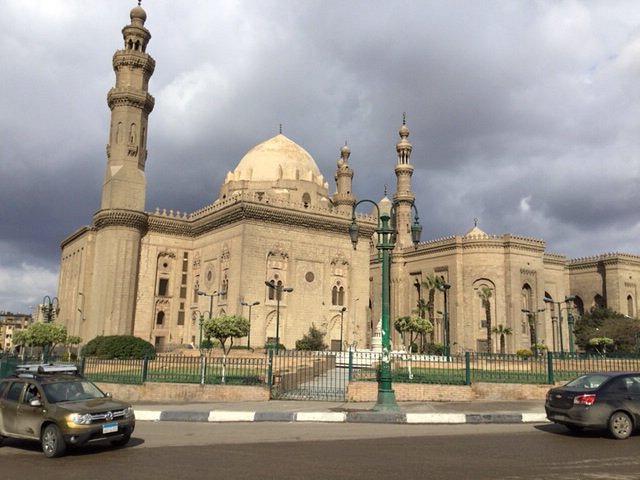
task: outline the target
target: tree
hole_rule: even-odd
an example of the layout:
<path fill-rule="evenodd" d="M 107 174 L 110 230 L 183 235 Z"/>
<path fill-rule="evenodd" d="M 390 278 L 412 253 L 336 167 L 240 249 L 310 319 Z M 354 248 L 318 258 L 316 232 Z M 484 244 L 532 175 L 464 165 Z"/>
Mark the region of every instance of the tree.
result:
<path fill-rule="evenodd" d="M 427 300 L 424 307 L 428 313 L 428 319 L 433 327 L 435 324 L 435 295 L 437 290 L 439 290 L 442 285 L 446 283 L 441 276 L 439 276 L 434 273 L 429 275 L 422 281 L 422 285 L 426 288 L 428 293 Z M 435 341 L 432 337 L 432 343 Z M 419 309 L 421 306 L 419 304 Z"/>
<path fill-rule="evenodd" d="M 296 342 L 295 346 L 296 350 L 315 351 L 322 351 L 327 349 L 327 345 L 324 343 L 324 339 L 325 333 L 322 332 L 312 324 L 307 334 L 304 334 L 302 338 Z"/>
<path fill-rule="evenodd" d="M 588 340 L 588 344 L 594 348 L 599 354 L 604 355 L 607 353 L 607 346 L 610 346 L 614 344 L 614 342 L 611 338 L 605 337 L 594 337 Z"/>
<path fill-rule="evenodd" d="M 67 355 L 68 359 L 71 359 L 71 347 L 75 345 L 76 346 L 82 343 L 82 338 L 80 336 L 74 335 L 67 335 L 66 339 L 65 339 L 64 343 L 67 348 Z"/>
<path fill-rule="evenodd" d="M 479 292 L 485 312 L 487 335 L 487 344 L 488 353 L 492 353 L 492 343 L 491 332 L 492 334 L 491 307 L 490 299 L 492 296 L 492 289 L 484 285 Z"/>
<path fill-rule="evenodd" d="M 504 354 L 506 350 L 506 335 L 511 335 L 512 331 L 511 327 L 505 327 L 501 324 L 499 324 L 498 327 L 494 327 L 492 330 L 492 333 L 499 335 L 500 353 Z"/>
<path fill-rule="evenodd" d="M 59 344 L 64 343 L 67 336 L 67 330 L 63 325 L 51 322 L 37 322 L 31 324 L 25 329 L 21 330 L 15 334 L 13 340 L 16 345 L 35 347 L 40 347 L 44 350 L 42 354 L 43 360 L 46 351 L 50 352 Z"/>
<path fill-rule="evenodd" d="M 210 318 L 203 323 L 203 329 L 207 338 L 212 337 L 219 341 L 223 351 L 222 374 L 222 383 L 225 383 L 226 365 L 226 358 L 233 345 L 234 339 L 247 336 L 250 328 L 249 321 L 244 317 L 237 315 L 225 315 L 218 317 Z"/>
<path fill-rule="evenodd" d="M 433 327 L 430 321 L 415 315 L 396 318 L 394 321 L 394 328 L 402 335 L 403 343 L 407 351 L 411 352 L 415 337 L 432 331 Z M 406 344 L 406 334 L 409 333 L 409 345 Z"/>
<path fill-rule="evenodd" d="M 621 353 L 636 353 L 638 350 L 638 339 L 640 339 L 640 326 L 637 319 L 628 318 L 624 315 L 609 308 L 593 308 L 587 312 L 574 324 L 574 329 L 576 345 L 587 351 L 594 351 L 600 353 L 596 345 L 589 342 L 593 338 L 610 338 L 614 343 L 607 346 L 607 351 Z"/>

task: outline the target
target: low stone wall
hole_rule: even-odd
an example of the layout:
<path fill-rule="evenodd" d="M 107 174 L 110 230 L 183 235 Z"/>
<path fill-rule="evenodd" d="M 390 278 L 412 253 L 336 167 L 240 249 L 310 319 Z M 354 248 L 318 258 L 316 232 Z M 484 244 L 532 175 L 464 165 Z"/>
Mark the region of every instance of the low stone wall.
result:
<path fill-rule="evenodd" d="M 184 384 L 178 383 L 154 383 L 148 382 L 141 385 L 133 385 L 96 382 L 100 389 L 106 392 L 110 392 L 115 398 L 133 403 L 150 402 L 174 402 L 179 403 L 218 402 L 269 401 L 269 389 L 263 386 L 217 385 Z"/>
<path fill-rule="evenodd" d="M 270 396 L 268 386 L 215 385 L 183 384 L 177 383 L 147 383 L 140 385 L 133 385 L 95 382 L 103 391 L 111 393 L 116 398 L 134 403 L 151 402 L 164 402 L 187 403 L 212 402 L 268 401 Z M 543 401 L 550 385 L 478 383 L 468 386 L 425 384 L 410 384 L 394 383 L 393 387 L 397 402 L 418 401 L 431 402 L 489 400 L 539 400 Z M 352 382 L 347 385 L 346 402 L 376 402 L 378 386 L 376 382 Z"/>
<path fill-rule="evenodd" d="M 469 385 L 410 384 L 394 383 L 392 387 L 397 401 L 462 401 L 485 400 L 544 400 L 546 393 L 551 386 L 547 385 L 513 384 L 485 383 L 477 383 Z M 377 402 L 377 382 L 351 382 L 347 389 L 347 402 Z"/>

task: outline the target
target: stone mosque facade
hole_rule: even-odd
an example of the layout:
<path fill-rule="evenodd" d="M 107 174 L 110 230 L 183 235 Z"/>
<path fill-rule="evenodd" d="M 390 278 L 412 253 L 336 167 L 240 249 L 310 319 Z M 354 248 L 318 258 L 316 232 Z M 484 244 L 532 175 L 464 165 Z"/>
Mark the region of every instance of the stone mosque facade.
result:
<path fill-rule="evenodd" d="M 251 318 L 250 337 L 235 342 L 260 347 L 277 335 L 288 350 L 314 325 L 326 334 L 325 341 L 335 350 L 340 345 L 369 349 L 379 333 L 381 286 L 381 272 L 375 245 L 376 216 L 356 214 L 360 238 L 354 250 L 348 231 L 356 199 L 351 191 L 354 172 L 349 163 L 350 151 L 346 145 L 340 148 L 334 176 L 334 194 L 309 152 L 281 133 L 254 146 L 225 177 L 216 201 L 193 212 L 145 211 L 148 118 L 155 104 L 148 87 L 156 63 L 146 50 L 151 36 L 145 25 L 146 13 L 139 5 L 130 11 L 130 23 L 122 29 L 124 44 L 112 57 L 116 80 L 107 97 L 111 117 L 100 206 L 90 224 L 77 229 L 62 241 L 58 293 L 60 305 L 59 321 L 85 342 L 99 335 L 132 334 L 150 342 L 160 349 L 199 342 L 199 318 L 232 313 Z M 485 307 L 480 293 L 489 289 L 493 326 L 501 325 L 512 330 L 506 337 L 506 352 L 530 347 L 531 323 L 522 308 L 538 312 L 535 318 L 536 336 L 553 350 L 568 344 L 567 313 L 579 314 L 593 306 L 606 306 L 636 318 L 640 256 L 614 253 L 576 260 L 545 252 L 545 241 L 510 234 L 488 235 L 475 224 L 467 233 L 412 244 L 409 225 L 414 195 L 411 190 L 412 165 L 408 126 L 402 121 L 395 163 L 396 187 L 390 200 L 394 203 L 395 248 L 391 256 L 390 283 L 391 319 L 415 313 L 417 302 L 433 299 L 434 325 L 431 341 L 443 343 L 445 300 L 443 291 L 429 292 L 424 282 L 435 277 L 449 285 L 447 303 L 451 352 L 488 351 Z M 401 345 L 395 331 L 391 336 L 394 349 Z M 279 292 L 264 282 L 292 290 Z M 497 335 L 493 335 L 491 350 L 497 351 Z M 544 296 L 561 303 L 544 303 Z M 576 300 L 564 303 L 568 295 Z"/>

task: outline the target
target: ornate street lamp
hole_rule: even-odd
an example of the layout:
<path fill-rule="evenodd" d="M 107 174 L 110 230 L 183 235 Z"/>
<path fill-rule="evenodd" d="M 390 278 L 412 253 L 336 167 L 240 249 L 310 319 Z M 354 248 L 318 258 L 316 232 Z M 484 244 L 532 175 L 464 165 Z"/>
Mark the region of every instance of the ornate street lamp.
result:
<path fill-rule="evenodd" d="M 349 227 L 349 232 L 354 251 L 357 245 L 359 234 L 359 227 L 356 221 L 356 207 L 363 203 L 372 203 L 376 209 L 378 222 L 376 230 L 377 238 L 376 248 L 382 255 L 382 306 L 381 314 L 382 338 L 382 352 L 378 375 L 378 399 L 374 410 L 397 410 L 398 408 L 392 386 L 390 359 L 390 332 L 389 277 L 390 255 L 395 246 L 394 241 L 395 229 L 389 224 L 392 217 L 392 211 L 396 204 L 387 199 L 379 204 L 371 200 L 363 199 L 354 204 L 352 210 L 352 222 Z M 419 242 L 422 228 L 418 222 L 418 214 L 416 206 L 411 203 L 414 214 L 414 222 L 410 227 L 412 241 L 415 245 Z"/>
<path fill-rule="evenodd" d="M 533 312 L 529 310 L 522 307 L 521 312 L 527 314 L 530 332 L 530 339 L 531 347 L 533 354 L 537 356 L 537 314 L 545 311 L 545 308 L 539 308 Z"/>
<path fill-rule="evenodd" d="M 565 300 L 557 302 L 551 298 L 546 296 L 542 299 L 545 303 L 557 305 L 558 309 L 558 320 L 559 336 L 560 350 L 561 354 L 564 354 L 563 332 L 562 329 L 562 319 L 561 304 L 571 302 L 577 297 L 573 296 L 565 296 Z M 570 317 L 570 321 L 569 342 L 570 353 L 574 353 L 573 326 L 573 318 L 568 311 L 568 317 Z"/>
<path fill-rule="evenodd" d="M 450 327 L 448 305 L 448 292 L 452 285 L 446 283 L 442 283 L 437 285 L 437 289 L 443 292 L 444 299 L 443 320 L 444 326 L 443 324 L 444 348 L 444 354 L 448 360 L 450 353 Z"/>
<path fill-rule="evenodd" d="M 293 288 L 275 284 L 275 282 L 271 281 L 265 281 L 265 283 L 269 288 L 273 289 L 276 299 L 276 321 L 275 344 L 275 350 L 276 354 L 278 353 L 279 343 L 279 328 L 280 306 L 280 301 L 282 292 L 292 292 Z"/>
<path fill-rule="evenodd" d="M 198 318 L 199 329 L 199 333 L 198 348 L 201 354 L 202 354 L 202 342 L 203 326 L 204 314 L 198 310 L 195 310 L 192 314 L 192 318 L 194 321 Z"/>
<path fill-rule="evenodd" d="M 251 303 L 245 302 L 246 301 L 241 301 L 241 305 L 243 306 L 247 306 L 249 310 L 249 314 L 248 318 L 249 326 L 247 337 L 247 350 L 251 349 L 250 348 L 251 321 L 251 317 L 252 307 L 260 304 L 260 302 L 259 301 L 255 301 Z"/>
<path fill-rule="evenodd" d="M 343 325 L 344 313 L 347 309 L 346 307 L 342 307 L 340 311 L 341 318 L 340 323 L 340 350 L 338 351 L 342 352 L 343 348 L 342 346 L 343 344 Z"/>
<path fill-rule="evenodd" d="M 60 309 L 59 306 L 59 302 L 57 297 L 44 296 L 43 301 L 41 306 L 41 310 L 43 315 L 44 323 L 50 323 L 58 314 Z M 49 345 L 45 343 L 43 350 L 43 360 L 45 363 L 48 362 L 49 350 Z"/>

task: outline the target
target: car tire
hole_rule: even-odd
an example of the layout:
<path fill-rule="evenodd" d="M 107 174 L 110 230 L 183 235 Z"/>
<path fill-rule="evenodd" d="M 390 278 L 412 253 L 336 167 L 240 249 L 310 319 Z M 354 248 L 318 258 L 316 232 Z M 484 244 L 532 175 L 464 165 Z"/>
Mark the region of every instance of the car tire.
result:
<path fill-rule="evenodd" d="M 620 439 L 620 440 L 628 438 L 631 434 L 633 429 L 633 424 L 631 418 L 624 412 L 619 411 L 613 413 L 609 419 L 608 424 L 608 430 L 611 435 L 616 439 Z"/>
<path fill-rule="evenodd" d="M 110 442 L 112 446 L 117 447 L 122 447 L 126 445 L 129 441 L 131 437 L 131 435 L 125 435 L 117 439 L 115 439 Z"/>
<path fill-rule="evenodd" d="M 41 442 L 44 455 L 49 458 L 53 458 L 61 456 L 66 452 L 66 444 L 59 428 L 54 424 L 48 424 L 43 431 Z"/>

